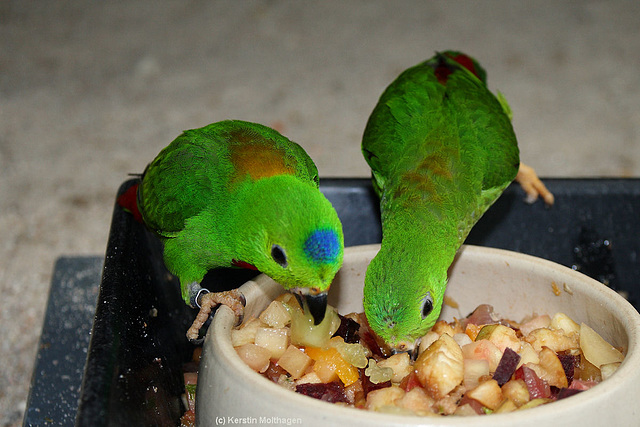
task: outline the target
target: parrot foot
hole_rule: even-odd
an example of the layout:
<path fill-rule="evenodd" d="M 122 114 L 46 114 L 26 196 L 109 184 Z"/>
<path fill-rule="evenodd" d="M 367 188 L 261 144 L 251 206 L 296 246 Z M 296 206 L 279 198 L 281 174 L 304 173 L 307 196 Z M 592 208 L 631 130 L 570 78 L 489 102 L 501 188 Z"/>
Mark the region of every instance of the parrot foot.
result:
<path fill-rule="evenodd" d="M 533 204 L 537 200 L 540 195 L 548 207 L 554 204 L 554 196 L 541 181 L 533 168 L 521 162 L 519 168 L 515 181 L 518 182 L 526 194 L 525 203 Z"/>
<path fill-rule="evenodd" d="M 222 304 L 230 308 L 238 319 L 237 324 L 241 324 L 244 317 L 244 309 L 246 302 L 244 295 L 237 289 L 226 291 L 212 293 L 202 289 L 197 295 L 196 303 L 200 309 L 198 314 L 186 334 L 188 339 L 193 342 L 199 342 L 199 331 L 206 322 L 214 308 Z"/>

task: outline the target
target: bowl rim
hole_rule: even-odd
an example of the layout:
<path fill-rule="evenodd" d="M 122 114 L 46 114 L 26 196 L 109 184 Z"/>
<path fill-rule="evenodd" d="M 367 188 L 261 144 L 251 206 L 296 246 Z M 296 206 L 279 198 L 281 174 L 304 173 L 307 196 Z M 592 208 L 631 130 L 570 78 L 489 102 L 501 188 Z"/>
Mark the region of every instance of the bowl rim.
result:
<path fill-rule="evenodd" d="M 272 382 L 250 368 L 238 358 L 229 338 L 235 320 L 231 310 L 226 307 L 220 307 L 214 317 L 205 341 L 212 341 L 221 364 L 225 364 L 238 375 L 237 381 L 246 384 L 254 383 L 253 389 L 259 389 L 293 405 L 302 405 L 319 414 L 330 412 L 345 422 L 353 421 L 395 424 L 414 425 L 458 425 L 463 418 L 465 425 L 482 425 L 487 422 L 485 417 L 463 417 L 447 416 L 427 417 L 405 414 L 390 414 L 364 410 L 336 405 L 296 393 Z M 566 410 L 571 407 L 590 406 L 630 381 L 638 381 L 628 374 L 638 371 L 633 367 L 639 363 L 640 355 L 638 344 L 640 329 L 640 315 L 630 303 L 617 293 L 594 279 L 557 263 L 536 257 L 507 250 L 469 245 L 463 245 L 460 251 L 460 256 L 465 254 L 490 258 L 503 257 L 513 261 L 533 263 L 536 267 L 575 277 L 584 282 L 587 294 L 603 297 L 608 310 L 615 308 L 621 318 L 631 320 L 623 323 L 628 342 L 625 358 L 618 369 L 612 376 L 595 387 L 566 399 L 553 402 L 553 405 L 542 405 L 533 409 L 540 416 Z M 262 274 L 240 286 L 241 292 L 247 296 L 247 306 L 257 294 L 271 291 L 277 295 L 285 291 L 279 285 L 266 275 Z M 521 419 L 521 412 L 516 411 L 508 413 L 492 414 L 489 419 L 493 425 L 507 425 Z M 345 247 L 345 260 L 353 253 L 377 253 L 380 244 Z"/>

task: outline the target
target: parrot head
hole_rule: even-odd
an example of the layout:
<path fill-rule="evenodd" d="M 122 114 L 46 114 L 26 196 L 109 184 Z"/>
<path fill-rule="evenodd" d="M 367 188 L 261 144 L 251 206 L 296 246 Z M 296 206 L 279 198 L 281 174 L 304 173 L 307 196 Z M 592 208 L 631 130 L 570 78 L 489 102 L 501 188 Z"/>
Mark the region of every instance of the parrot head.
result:
<path fill-rule="evenodd" d="M 363 303 L 366 317 L 370 327 L 391 349 L 394 353 L 406 351 L 412 354 L 419 339 L 429 331 L 438 319 L 441 309 L 447 278 L 446 270 L 417 271 L 411 268 L 411 258 L 417 255 L 410 250 L 405 251 L 398 247 L 389 250 L 384 241 L 381 250 L 371 262 L 366 272 Z"/>
<path fill-rule="evenodd" d="M 331 282 L 342 264 L 344 247 L 342 226 L 333 206 L 314 185 L 301 182 L 289 175 L 281 175 L 257 180 L 250 188 L 250 203 L 244 203 L 245 215 L 237 216 L 244 222 L 238 226 L 238 257 L 270 277 L 296 296 L 303 307 L 313 316 L 315 325 L 323 320 L 327 306 L 327 295 Z"/>

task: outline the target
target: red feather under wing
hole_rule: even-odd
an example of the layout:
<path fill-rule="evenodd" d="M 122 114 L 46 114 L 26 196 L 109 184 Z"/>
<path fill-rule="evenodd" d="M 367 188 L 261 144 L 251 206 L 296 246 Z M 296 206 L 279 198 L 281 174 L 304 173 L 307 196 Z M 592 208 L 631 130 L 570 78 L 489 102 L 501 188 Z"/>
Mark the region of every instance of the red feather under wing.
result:
<path fill-rule="evenodd" d="M 125 210 L 133 215 L 134 219 L 140 223 L 143 223 L 143 219 L 138 207 L 137 198 L 137 191 L 139 186 L 139 182 L 130 187 L 122 194 L 117 198 L 117 204 Z"/>

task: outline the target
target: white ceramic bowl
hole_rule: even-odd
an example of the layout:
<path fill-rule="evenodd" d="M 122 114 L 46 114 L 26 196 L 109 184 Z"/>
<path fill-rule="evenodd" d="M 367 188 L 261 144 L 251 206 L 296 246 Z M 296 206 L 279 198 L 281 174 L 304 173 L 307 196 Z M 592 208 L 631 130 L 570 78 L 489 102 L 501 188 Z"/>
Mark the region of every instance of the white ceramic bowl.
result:
<path fill-rule="evenodd" d="M 640 315 L 627 301 L 600 283 L 570 269 L 548 261 L 508 251 L 469 246 L 461 250 L 451 269 L 447 294 L 459 304 L 459 310 L 444 307 L 441 318 L 447 320 L 465 316 L 481 303 L 490 303 L 501 316 L 518 319 L 533 313 L 552 315 L 562 311 L 578 322 L 584 322 L 592 327 L 613 345 L 628 348 L 625 360 L 611 378 L 591 389 L 574 396 L 529 410 L 475 417 L 421 417 L 384 414 L 344 407 L 321 401 L 286 390 L 254 372 L 239 359 L 231 344 L 230 333 L 234 320 L 230 310 L 223 307 L 216 314 L 206 337 L 198 381 L 196 414 L 199 425 L 262 424 L 284 425 L 301 424 L 307 426 L 345 425 L 353 427 L 425 425 L 434 426 L 514 426 L 569 425 L 592 426 L 615 425 L 640 425 L 640 348 L 639 343 Z M 379 249 L 379 244 L 345 249 L 344 265 L 331 286 L 329 302 L 342 313 L 362 311 L 362 286 L 367 265 Z M 281 286 L 262 274 L 240 288 L 247 299 L 246 316 L 257 315 L 282 291 Z M 563 291 L 557 297 L 552 290 L 552 281 Z"/>

